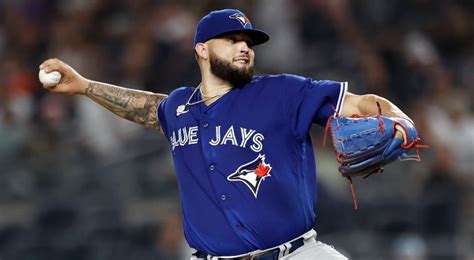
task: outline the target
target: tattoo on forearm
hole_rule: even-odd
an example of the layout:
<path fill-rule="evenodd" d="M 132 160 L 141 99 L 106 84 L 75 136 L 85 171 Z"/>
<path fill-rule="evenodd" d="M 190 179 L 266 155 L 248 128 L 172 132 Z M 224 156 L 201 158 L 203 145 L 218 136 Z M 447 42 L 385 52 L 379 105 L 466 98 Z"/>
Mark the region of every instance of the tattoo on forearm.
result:
<path fill-rule="evenodd" d="M 90 82 L 85 93 L 88 97 L 117 115 L 132 121 L 143 125 L 148 128 L 156 130 L 160 130 L 160 124 L 156 114 L 157 110 L 157 106 L 167 95 L 157 94 L 150 92 L 124 88 L 99 82 Z"/>

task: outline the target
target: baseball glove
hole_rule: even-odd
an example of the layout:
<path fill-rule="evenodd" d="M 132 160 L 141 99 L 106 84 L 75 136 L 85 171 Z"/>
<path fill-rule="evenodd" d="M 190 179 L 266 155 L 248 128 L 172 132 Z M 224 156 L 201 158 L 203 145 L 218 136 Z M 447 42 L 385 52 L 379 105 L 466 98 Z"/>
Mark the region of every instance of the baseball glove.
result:
<path fill-rule="evenodd" d="M 324 146 L 328 129 L 330 133 L 339 164 L 339 172 L 350 180 L 355 207 L 357 210 L 357 202 L 354 188 L 352 182 L 352 177 L 357 176 L 363 176 L 365 178 L 375 173 L 381 173 L 384 166 L 393 161 L 397 160 L 420 160 L 418 149 L 428 147 L 419 144 L 420 138 L 413 124 L 409 121 L 405 119 L 385 116 L 381 115 L 380 105 L 377 103 L 379 110 L 378 115 L 374 116 L 361 116 L 355 115 L 348 117 L 331 116 L 328 121 L 326 126 Z M 403 139 L 394 136 L 397 130 L 402 133 Z"/>

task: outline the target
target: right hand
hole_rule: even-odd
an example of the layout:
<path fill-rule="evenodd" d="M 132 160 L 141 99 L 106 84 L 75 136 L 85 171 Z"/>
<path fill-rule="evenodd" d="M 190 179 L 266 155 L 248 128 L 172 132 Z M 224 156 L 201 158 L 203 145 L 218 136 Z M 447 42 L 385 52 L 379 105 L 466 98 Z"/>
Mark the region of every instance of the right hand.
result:
<path fill-rule="evenodd" d="M 44 61 L 39 67 L 39 69 L 43 69 L 47 73 L 53 71 L 57 71 L 61 73 L 62 77 L 60 82 L 55 86 L 48 88 L 51 92 L 65 93 L 70 94 L 85 94 L 86 89 L 90 81 L 82 76 L 71 67 L 67 64 L 58 59 L 55 58 Z"/>

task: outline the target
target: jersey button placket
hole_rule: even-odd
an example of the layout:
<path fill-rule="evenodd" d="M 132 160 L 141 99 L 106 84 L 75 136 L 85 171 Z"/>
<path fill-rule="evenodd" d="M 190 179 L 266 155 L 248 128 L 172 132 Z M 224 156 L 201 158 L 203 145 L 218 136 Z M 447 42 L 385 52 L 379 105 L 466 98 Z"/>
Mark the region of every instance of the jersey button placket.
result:
<path fill-rule="evenodd" d="M 201 140 L 203 140 L 202 144 L 204 153 L 203 154 L 204 159 L 207 164 L 207 168 L 209 173 L 213 173 L 217 171 L 215 160 L 215 153 L 209 143 L 209 140 L 212 140 L 212 121 L 211 123 L 205 114 L 201 118 L 201 129 L 202 127 L 201 136 Z M 228 198 L 226 194 L 219 192 L 219 188 L 215 187 L 216 189 L 216 193 L 218 200 L 222 203 L 227 203 Z M 211 185 L 215 186 L 215 184 L 211 179 Z"/>

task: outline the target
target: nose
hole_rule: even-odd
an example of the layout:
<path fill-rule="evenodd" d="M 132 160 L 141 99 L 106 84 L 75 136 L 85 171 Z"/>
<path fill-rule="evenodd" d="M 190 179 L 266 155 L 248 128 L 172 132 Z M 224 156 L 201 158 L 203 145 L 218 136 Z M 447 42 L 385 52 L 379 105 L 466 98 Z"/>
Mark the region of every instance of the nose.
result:
<path fill-rule="evenodd" d="M 246 41 L 239 41 L 238 43 L 239 49 L 241 53 L 248 53 L 250 49 Z"/>

